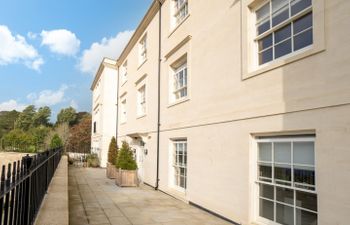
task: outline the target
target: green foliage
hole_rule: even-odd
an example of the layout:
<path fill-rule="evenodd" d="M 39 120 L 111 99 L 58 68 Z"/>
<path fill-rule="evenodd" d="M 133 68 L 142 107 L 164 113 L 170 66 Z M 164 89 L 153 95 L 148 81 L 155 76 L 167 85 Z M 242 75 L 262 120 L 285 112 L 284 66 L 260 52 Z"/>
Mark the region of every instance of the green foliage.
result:
<path fill-rule="evenodd" d="M 36 110 L 34 105 L 28 105 L 19 116 L 16 122 L 15 123 L 15 127 L 16 129 L 20 129 L 26 131 L 28 131 L 31 126 L 32 126 L 35 114 L 36 114 Z"/>
<path fill-rule="evenodd" d="M 4 134 L 8 133 L 9 132 L 14 129 L 14 125 L 20 113 L 14 110 L 12 111 L 6 111 L 0 112 L 0 138 L 2 138 Z"/>
<path fill-rule="evenodd" d="M 58 134 L 56 134 L 52 137 L 51 141 L 50 146 L 51 149 L 55 148 L 59 148 L 63 146 L 63 143 L 61 139 Z"/>
<path fill-rule="evenodd" d="M 35 141 L 34 137 L 30 134 L 25 132 L 24 131 L 19 129 L 15 129 L 3 136 L 2 141 L 2 147 L 6 150 L 16 151 L 25 152 L 35 152 L 36 150 L 35 145 Z"/>
<path fill-rule="evenodd" d="M 50 128 L 43 126 L 39 126 L 41 127 L 34 127 L 30 129 L 27 133 L 32 136 L 33 140 L 33 145 L 34 145 L 36 150 L 38 151 L 41 150 L 46 150 L 44 149 L 48 146 L 45 146 L 45 139 L 49 133 L 50 129 Z"/>
<path fill-rule="evenodd" d="M 88 154 L 86 158 L 88 166 L 89 167 L 99 167 L 100 165 L 99 159 L 97 155 L 98 154 L 89 154 L 89 156 Z"/>
<path fill-rule="evenodd" d="M 63 109 L 58 113 L 57 118 L 57 124 L 68 123 L 70 126 L 75 124 L 77 119 L 77 114 L 75 109 L 71 107 L 70 107 Z"/>
<path fill-rule="evenodd" d="M 124 141 L 122 144 L 122 148 L 118 151 L 118 156 L 116 162 L 116 167 L 125 170 L 135 170 L 137 169 L 137 165 L 132 152 L 128 143 Z"/>
<path fill-rule="evenodd" d="M 38 109 L 38 110 L 33 117 L 33 124 L 31 124 L 35 127 L 40 126 L 50 126 L 50 122 L 49 122 L 51 115 L 51 109 L 49 107 L 45 106 Z"/>
<path fill-rule="evenodd" d="M 115 165 L 118 154 L 117 144 L 116 141 L 115 137 L 112 137 L 111 141 L 109 145 L 108 158 L 108 162 L 112 164 L 113 165 Z"/>

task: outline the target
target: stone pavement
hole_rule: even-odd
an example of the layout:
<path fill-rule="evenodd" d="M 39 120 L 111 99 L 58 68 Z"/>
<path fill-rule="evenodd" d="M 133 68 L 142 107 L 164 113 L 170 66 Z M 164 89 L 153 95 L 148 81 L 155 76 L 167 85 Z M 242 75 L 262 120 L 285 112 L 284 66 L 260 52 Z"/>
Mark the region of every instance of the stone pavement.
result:
<path fill-rule="evenodd" d="M 95 225 L 229 225 L 231 224 L 216 217 L 210 214 L 171 197 L 161 192 L 158 192 L 148 187 L 144 186 L 137 188 L 121 188 L 115 185 L 114 181 L 106 178 L 104 169 L 81 168 L 73 167 L 69 167 L 69 215 L 70 225 L 86 225 L 90 224 Z"/>

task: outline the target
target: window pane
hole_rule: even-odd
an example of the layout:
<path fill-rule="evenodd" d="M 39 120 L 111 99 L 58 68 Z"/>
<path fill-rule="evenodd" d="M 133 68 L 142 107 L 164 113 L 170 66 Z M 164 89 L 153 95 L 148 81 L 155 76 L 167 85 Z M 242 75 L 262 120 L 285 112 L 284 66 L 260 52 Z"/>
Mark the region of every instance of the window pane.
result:
<path fill-rule="evenodd" d="M 290 225 L 294 225 L 294 211 L 292 207 L 283 205 L 277 203 L 276 206 L 276 222 L 281 223 L 279 224 Z"/>
<path fill-rule="evenodd" d="M 289 0 L 273 0 L 271 1 L 272 5 L 272 11 L 275 12 L 282 8 L 282 7 L 287 6 L 288 6 L 289 2 Z"/>
<path fill-rule="evenodd" d="M 266 20 L 268 21 L 265 21 L 258 25 L 258 35 L 259 35 L 270 29 L 270 20 Z"/>
<path fill-rule="evenodd" d="M 308 30 L 295 36 L 294 39 L 294 51 L 296 51 L 312 44 L 313 42 L 313 32 L 311 28 L 310 30 Z"/>
<path fill-rule="evenodd" d="M 291 41 L 290 39 L 288 40 L 283 42 L 275 46 L 275 59 L 276 59 L 285 55 L 289 54 L 291 51 Z"/>
<path fill-rule="evenodd" d="M 262 162 L 259 166 L 259 177 L 272 178 L 272 168 L 271 164 L 262 164 Z"/>
<path fill-rule="evenodd" d="M 268 198 L 269 199 L 274 200 L 274 187 L 271 185 L 260 184 L 260 197 Z"/>
<path fill-rule="evenodd" d="M 274 143 L 274 158 L 275 162 L 282 163 L 291 163 L 291 143 Z"/>
<path fill-rule="evenodd" d="M 272 34 L 269 35 L 260 40 L 259 41 L 259 51 L 260 51 L 269 47 L 272 45 Z"/>
<path fill-rule="evenodd" d="M 274 33 L 275 43 L 276 44 L 282 41 L 291 37 L 291 26 L 290 24 L 280 29 Z"/>
<path fill-rule="evenodd" d="M 316 211 L 317 211 L 317 196 L 316 194 L 299 191 L 296 191 L 296 206 L 311 210 Z"/>
<path fill-rule="evenodd" d="M 264 51 L 260 53 L 259 54 L 259 65 L 266 63 L 270 61 L 272 61 L 273 57 L 272 50 L 272 48 L 269 49 Z"/>
<path fill-rule="evenodd" d="M 317 225 L 317 214 L 309 212 L 302 210 L 297 209 L 296 212 L 296 224 L 299 225 Z"/>
<path fill-rule="evenodd" d="M 186 178 L 182 176 L 180 176 L 180 187 L 185 188 L 186 188 Z"/>
<path fill-rule="evenodd" d="M 292 0 L 291 5 L 291 14 L 294 15 L 310 6 L 311 6 L 311 0 Z"/>
<path fill-rule="evenodd" d="M 315 172 L 313 168 L 304 167 L 296 166 L 294 168 L 294 182 L 296 182 L 302 184 L 315 185 Z"/>
<path fill-rule="evenodd" d="M 276 200 L 281 202 L 289 204 L 294 205 L 294 191 L 292 189 L 276 187 Z"/>
<path fill-rule="evenodd" d="M 310 13 L 297 20 L 293 23 L 293 33 L 296 34 L 312 26 L 312 13 Z"/>
<path fill-rule="evenodd" d="M 289 17 L 289 7 L 287 6 L 285 7 L 284 7 L 278 11 L 273 14 L 272 17 L 272 26 L 275 26 L 288 19 Z"/>
<path fill-rule="evenodd" d="M 273 202 L 267 200 L 261 199 L 260 198 L 259 209 L 259 214 L 260 216 L 270 220 L 274 220 L 274 206 Z"/>
<path fill-rule="evenodd" d="M 294 164 L 300 164 L 315 165 L 314 150 L 314 142 L 294 142 L 293 147 L 293 158 Z"/>
<path fill-rule="evenodd" d="M 290 166 L 286 165 L 276 164 L 275 167 L 274 171 L 275 173 L 275 179 L 286 181 L 291 181 L 291 170 Z M 281 182 L 277 182 L 276 180 L 276 183 L 288 184 L 287 183 Z"/>
<path fill-rule="evenodd" d="M 265 18 L 269 16 L 270 8 L 269 3 L 268 3 L 262 7 L 258 10 L 256 12 L 257 21 L 261 21 L 260 20 Z"/>
<path fill-rule="evenodd" d="M 271 162 L 272 160 L 272 144 L 270 143 L 260 143 L 258 144 L 259 150 L 259 161 L 266 161 Z"/>

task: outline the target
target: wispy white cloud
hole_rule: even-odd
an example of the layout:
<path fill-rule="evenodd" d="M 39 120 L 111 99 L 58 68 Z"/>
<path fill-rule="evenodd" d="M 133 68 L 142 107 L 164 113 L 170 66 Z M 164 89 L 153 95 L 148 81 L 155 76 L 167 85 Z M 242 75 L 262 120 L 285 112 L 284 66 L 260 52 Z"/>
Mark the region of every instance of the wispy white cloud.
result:
<path fill-rule="evenodd" d="M 35 40 L 37 38 L 37 34 L 32 32 L 28 32 L 27 35 L 28 38 L 32 40 Z"/>
<path fill-rule="evenodd" d="M 70 106 L 77 110 L 79 109 L 79 107 L 76 101 L 75 100 L 71 100 L 70 102 Z"/>
<path fill-rule="evenodd" d="M 42 106 L 52 106 L 61 103 L 65 101 L 65 92 L 68 88 L 68 86 L 67 85 L 63 85 L 57 90 L 44 90 L 37 94 L 38 93 L 31 93 L 27 95 L 27 99 L 31 101 L 34 105 L 39 107 Z"/>
<path fill-rule="evenodd" d="M 21 111 L 27 106 L 24 104 L 19 103 L 15 100 L 12 99 L 1 103 L 0 104 L 0 111 L 10 111 L 14 110 Z"/>
<path fill-rule="evenodd" d="M 134 31 L 127 31 L 122 32 L 118 33 L 115 37 L 107 38 L 103 38 L 100 42 L 96 42 L 91 45 L 89 49 L 84 50 L 79 62 L 78 67 L 81 71 L 85 73 L 94 74 L 97 70 L 103 58 L 106 57 L 112 58 L 114 59 L 118 57 L 126 45 Z"/>
<path fill-rule="evenodd" d="M 0 25 L 0 65 L 5 65 L 17 63 L 23 63 L 28 67 L 35 70 L 39 71 L 41 66 L 44 62 L 44 61 L 37 51 L 32 45 L 28 44 L 26 40 L 23 36 L 19 35 L 13 35 L 9 28 L 3 25 Z"/>
<path fill-rule="evenodd" d="M 80 46 L 80 41 L 73 32 L 70 31 L 65 29 L 56 29 L 58 30 L 53 30 L 49 31 L 43 30 L 40 35 L 42 39 L 41 45 L 48 46 L 50 50 L 51 51 L 58 54 L 70 56 L 73 56 L 77 54 L 79 50 Z"/>

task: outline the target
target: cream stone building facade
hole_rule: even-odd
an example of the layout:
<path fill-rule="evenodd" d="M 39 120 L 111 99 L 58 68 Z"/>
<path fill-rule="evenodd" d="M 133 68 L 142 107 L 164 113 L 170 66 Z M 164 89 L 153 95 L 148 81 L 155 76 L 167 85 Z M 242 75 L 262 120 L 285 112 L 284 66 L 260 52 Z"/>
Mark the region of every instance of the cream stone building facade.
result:
<path fill-rule="evenodd" d="M 117 79 L 118 75 L 116 66 L 116 61 L 112 60 L 113 59 L 104 58 L 96 74 L 95 78 L 91 87 L 93 99 L 92 106 L 92 128 L 91 147 L 91 151 L 99 156 L 101 166 L 106 167 L 107 160 L 108 154 L 108 150 L 111 138 L 116 136 L 117 106 Z"/>
<path fill-rule="evenodd" d="M 139 169 L 139 177 L 143 182 L 171 195 L 212 212 L 236 224 L 274 224 L 347 225 L 350 220 L 350 179 L 350 55 L 350 2 L 343 0 L 225 0 L 212 1 L 189 0 L 155 0 L 117 61 L 119 81 L 118 90 L 118 142 L 126 140 L 135 151 Z"/>

